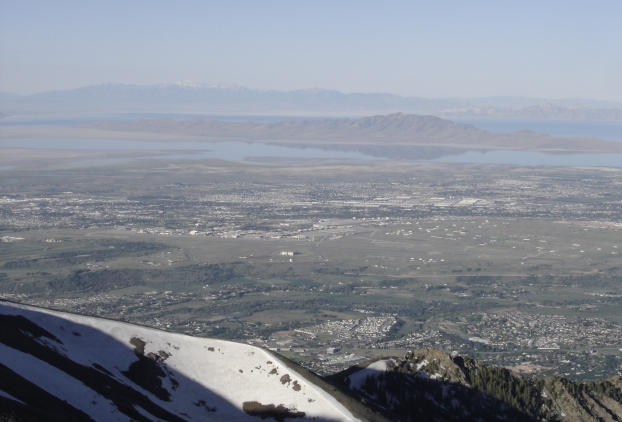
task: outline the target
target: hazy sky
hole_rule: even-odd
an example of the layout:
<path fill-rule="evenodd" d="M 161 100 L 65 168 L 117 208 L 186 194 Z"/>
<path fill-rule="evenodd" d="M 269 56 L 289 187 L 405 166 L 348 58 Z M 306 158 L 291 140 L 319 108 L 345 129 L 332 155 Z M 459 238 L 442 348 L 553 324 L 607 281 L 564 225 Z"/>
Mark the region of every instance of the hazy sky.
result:
<path fill-rule="evenodd" d="M 555 98 L 583 98 L 622 101 L 622 1 L 530 0 L 430 0 L 422 1 L 224 0 L 218 1 L 90 0 L 0 0 L 0 91 L 27 93 L 105 83 L 152 84 L 184 80 L 233 83 L 251 88 L 289 90 L 319 87 L 349 92 L 388 92 L 410 96 L 439 97 L 463 97 L 509 95 Z"/>

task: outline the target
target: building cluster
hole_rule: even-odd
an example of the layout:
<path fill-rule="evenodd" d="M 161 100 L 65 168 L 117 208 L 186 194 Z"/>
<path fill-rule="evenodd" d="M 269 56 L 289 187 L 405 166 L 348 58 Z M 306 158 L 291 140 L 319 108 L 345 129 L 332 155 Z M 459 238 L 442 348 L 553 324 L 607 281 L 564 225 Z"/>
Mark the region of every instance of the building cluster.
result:
<path fill-rule="evenodd" d="M 477 313 L 468 318 L 463 318 L 462 327 L 472 341 L 478 341 L 500 349 L 510 350 L 527 349 L 562 349 L 617 347 L 622 347 L 622 326 L 601 318 L 581 318 L 558 315 L 549 315 L 531 314 L 520 312 L 509 312 L 505 313 Z"/>
<path fill-rule="evenodd" d="M 155 187 L 138 197 L 133 193 L 101 191 L 88 191 L 81 193 L 79 187 L 42 197 L 7 188 L 8 195 L 0 197 L 0 216 L 5 228 L 50 228 L 121 227 L 142 233 L 155 233 L 165 235 L 214 235 L 231 238 L 246 236 L 286 236 L 302 238 L 307 235 L 297 230 L 331 230 L 330 223 L 317 222 L 322 219 L 397 217 L 409 216 L 414 212 L 422 215 L 453 216 L 531 216 L 565 218 L 578 217 L 582 220 L 598 220 L 612 224 L 620 224 L 622 220 L 622 203 L 610 197 L 611 180 L 589 179 L 559 181 L 545 176 L 525 176 L 518 178 L 503 177 L 486 179 L 465 177 L 441 182 L 410 180 L 364 183 L 349 182 L 321 183 L 284 181 L 267 184 L 234 182 L 214 184 L 176 184 Z M 291 220 L 293 224 L 282 224 L 286 220 Z M 301 227 L 296 221 L 306 221 Z"/>
<path fill-rule="evenodd" d="M 406 336 L 399 339 L 379 342 L 372 346 L 373 348 L 382 349 L 405 349 L 410 350 L 419 348 L 430 347 L 441 350 L 460 350 L 464 348 L 465 342 L 450 336 L 438 330 L 425 330 L 423 331 L 410 333 Z"/>
<path fill-rule="evenodd" d="M 297 329 L 295 331 L 312 336 L 317 336 L 321 334 L 329 334 L 336 339 L 343 340 L 349 340 L 370 341 L 387 335 L 391 329 L 397 322 L 395 316 L 381 316 L 377 317 L 369 317 L 361 319 L 340 320 L 330 321 L 309 327 Z"/>

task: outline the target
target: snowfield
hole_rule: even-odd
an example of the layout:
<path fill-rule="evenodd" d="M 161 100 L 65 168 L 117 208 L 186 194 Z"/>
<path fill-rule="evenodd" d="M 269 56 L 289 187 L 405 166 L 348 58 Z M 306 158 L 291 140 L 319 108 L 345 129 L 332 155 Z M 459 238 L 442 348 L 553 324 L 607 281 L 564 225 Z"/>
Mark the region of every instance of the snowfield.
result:
<path fill-rule="evenodd" d="M 4 324 L 17 320 L 6 316 L 22 316 L 47 332 L 39 333 L 33 328 L 19 328 L 19 333 L 27 335 L 33 351 L 24 349 L 20 344 L 13 345 L 9 336 L 0 345 L 0 364 L 96 420 L 135 420 L 258 421 L 261 415 L 281 420 L 291 417 L 324 421 L 356 421 L 355 417 L 329 394 L 287 367 L 284 363 L 263 349 L 234 342 L 181 335 L 109 320 L 59 312 L 4 302 L 0 302 L 0 315 Z M 80 372 L 75 367 L 91 371 L 106 382 L 131 388 L 129 392 L 145 398 L 141 403 L 134 403 L 129 410 L 120 405 L 121 400 L 108 395 L 107 390 L 89 379 L 80 379 Z M 31 405 L 32 398 L 21 396 L 0 380 L 0 397 Z M 50 351 L 59 357 L 45 361 L 40 356 L 51 356 Z"/>

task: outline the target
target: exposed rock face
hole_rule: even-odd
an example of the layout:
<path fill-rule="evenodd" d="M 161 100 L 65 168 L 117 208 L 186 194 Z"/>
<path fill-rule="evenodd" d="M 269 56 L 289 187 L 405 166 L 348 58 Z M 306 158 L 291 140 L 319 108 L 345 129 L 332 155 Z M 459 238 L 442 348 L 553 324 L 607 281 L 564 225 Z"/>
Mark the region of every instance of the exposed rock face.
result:
<path fill-rule="evenodd" d="M 322 422 L 357 420 L 384 422 L 391 420 L 411 421 L 492 420 L 519 421 L 617 421 L 622 420 L 622 381 L 620 377 L 594 382 L 574 382 L 561 378 L 528 378 L 503 368 L 481 364 L 467 357 L 429 349 L 411 351 L 400 357 L 375 360 L 323 379 L 283 358 L 244 344 L 179 335 L 108 320 L 0 302 L 0 420 L 88 421 L 93 420 L 178 421 L 203 420 L 218 421 L 267 419 L 271 420 L 310 419 Z"/>
<path fill-rule="evenodd" d="M 596 382 L 574 382 L 560 378 L 527 378 L 500 367 L 484 365 L 465 356 L 454 356 L 432 349 L 418 349 L 399 358 L 379 360 L 364 367 L 351 368 L 330 378 L 362 397 L 368 402 L 382 406 L 394 414 L 396 418 L 413 421 L 436 420 L 503 420 L 526 421 L 556 420 L 589 421 L 593 420 L 617 421 L 622 419 L 622 383 L 620 377 Z"/>

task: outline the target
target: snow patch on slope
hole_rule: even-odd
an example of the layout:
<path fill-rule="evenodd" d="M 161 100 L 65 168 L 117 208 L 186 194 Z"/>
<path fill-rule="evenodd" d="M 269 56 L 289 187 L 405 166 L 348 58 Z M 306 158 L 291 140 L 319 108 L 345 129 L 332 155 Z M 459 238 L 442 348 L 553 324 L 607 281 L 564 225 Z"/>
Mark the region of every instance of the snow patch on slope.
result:
<path fill-rule="evenodd" d="M 24 378 L 53 395 L 67 401 L 72 406 L 83 411 L 98 420 L 123 421 L 127 420 L 112 403 L 74 378 L 56 368 L 29 355 L 0 344 L 0 354 L 2 362 Z"/>
<path fill-rule="evenodd" d="M 117 380 L 142 393 L 160 407 L 187 420 L 258 420 L 242 411 L 245 402 L 256 402 L 266 405 L 282 405 L 294 412 L 305 412 L 305 418 L 336 421 L 352 421 L 357 419 L 328 393 L 308 381 L 265 350 L 249 345 L 213 339 L 191 337 L 104 319 L 64 313 L 0 302 L 0 312 L 7 315 L 22 315 L 56 336 L 62 344 L 45 338 L 45 344 L 55 348 L 64 355 L 81 364 L 101 368 Z M 20 375 L 99 420 L 127 420 L 127 416 L 119 412 L 113 404 L 64 372 L 33 357 L 1 345 L 2 361 Z M 138 344 L 144 343 L 143 354 L 159 362 L 165 376 L 160 378 L 162 385 L 170 395 L 170 401 L 163 400 L 132 382 L 126 375 L 132 364 L 137 363 Z M 142 408 L 134 407 L 138 412 L 151 419 Z"/>

